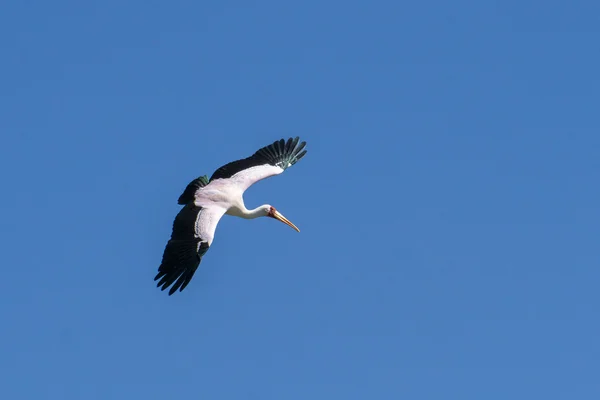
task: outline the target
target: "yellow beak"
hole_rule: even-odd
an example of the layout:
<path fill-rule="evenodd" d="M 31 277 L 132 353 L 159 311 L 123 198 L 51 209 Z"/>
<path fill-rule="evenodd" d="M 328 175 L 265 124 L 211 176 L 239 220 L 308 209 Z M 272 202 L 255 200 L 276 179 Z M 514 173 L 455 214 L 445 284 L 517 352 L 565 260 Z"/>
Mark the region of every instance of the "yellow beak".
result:
<path fill-rule="evenodd" d="M 298 232 L 300 232 L 300 230 L 290 221 L 280 213 L 278 211 L 274 211 L 272 214 L 272 217 L 275 218 L 291 227 L 294 229 Z"/>

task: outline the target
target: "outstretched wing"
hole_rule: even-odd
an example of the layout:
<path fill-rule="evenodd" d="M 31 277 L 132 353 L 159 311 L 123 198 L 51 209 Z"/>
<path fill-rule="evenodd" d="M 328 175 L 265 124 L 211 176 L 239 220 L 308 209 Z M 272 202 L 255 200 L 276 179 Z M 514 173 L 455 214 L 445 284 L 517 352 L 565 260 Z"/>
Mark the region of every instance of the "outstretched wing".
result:
<path fill-rule="evenodd" d="M 286 169 L 290 167 L 300 160 L 307 152 L 304 148 L 306 144 L 305 140 L 299 144 L 299 136 L 294 139 L 290 138 L 286 141 L 282 139 L 260 149 L 251 156 L 247 158 L 231 162 L 221 167 L 214 172 L 210 179 L 211 182 L 218 179 L 229 179 L 244 191 L 253 184 L 268 177 L 280 174 Z"/>
<path fill-rule="evenodd" d="M 199 207 L 192 202 L 183 207 L 174 220 L 171 237 L 166 246 L 163 254 L 162 261 L 154 280 L 158 281 L 157 286 L 164 290 L 172 285 L 168 295 L 173 295 L 176 290 L 182 291 L 190 282 L 204 255 L 208 250 L 213 240 L 215 231 L 220 218 L 225 214 L 225 209 L 217 206 Z"/>

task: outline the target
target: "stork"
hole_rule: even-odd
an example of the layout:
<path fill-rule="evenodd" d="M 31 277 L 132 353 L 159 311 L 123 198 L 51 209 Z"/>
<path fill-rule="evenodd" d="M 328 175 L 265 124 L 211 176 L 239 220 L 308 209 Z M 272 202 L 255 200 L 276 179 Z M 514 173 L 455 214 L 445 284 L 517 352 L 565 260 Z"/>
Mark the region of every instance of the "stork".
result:
<path fill-rule="evenodd" d="M 154 279 L 163 292 L 170 286 L 169 296 L 178 291 L 183 291 L 189 284 L 203 257 L 209 249 L 213 241 L 217 225 L 224 214 L 252 220 L 259 217 L 269 217 L 279 220 L 299 232 L 298 228 L 271 205 L 265 204 L 251 210 L 246 209 L 243 198 L 244 191 L 255 183 L 263 179 L 280 174 L 300 160 L 306 153 L 304 141 L 299 144 L 299 137 L 287 140 L 281 139 L 256 151 L 252 156 L 231 162 L 218 168 L 209 179 L 205 176 L 200 176 L 189 183 L 179 198 L 177 203 L 183 206 L 175 218 L 170 239 L 166 245 L 158 272 Z"/>

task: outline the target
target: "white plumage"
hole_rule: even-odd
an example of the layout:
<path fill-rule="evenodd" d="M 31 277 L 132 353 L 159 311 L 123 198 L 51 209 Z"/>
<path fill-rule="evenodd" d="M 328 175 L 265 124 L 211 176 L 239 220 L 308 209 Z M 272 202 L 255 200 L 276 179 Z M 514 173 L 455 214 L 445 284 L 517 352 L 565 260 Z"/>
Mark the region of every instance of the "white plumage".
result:
<path fill-rule="evenodd" d="M 250 210 L 245 207 L 242 194 L 253 184 L 263 179 L 280 174 L 299 160 L 306 154 L 306 141 L 298 144 L 299 138 L 288 138 L 287 142 L 282 139 L 260 149 L 250 157 L 229 163 L 216 170 L 209 180 L 205 175 L 189 183 L 177 202 L 184 206 L 175 218 L 171 237 L 166 246 L 158 272 L 154 280 L 158 281 L 157 286 L 164 290 L 171 285 L 169 296 L 178 290 L 182 291 L 190 282 L 204 255 L 211 246 L 219 220 L 225 214 L 250 219 L 267 216 L 280 220 L 299 232 L 298 228 L 277 211 L 273 206 L 266 204 Z"/>

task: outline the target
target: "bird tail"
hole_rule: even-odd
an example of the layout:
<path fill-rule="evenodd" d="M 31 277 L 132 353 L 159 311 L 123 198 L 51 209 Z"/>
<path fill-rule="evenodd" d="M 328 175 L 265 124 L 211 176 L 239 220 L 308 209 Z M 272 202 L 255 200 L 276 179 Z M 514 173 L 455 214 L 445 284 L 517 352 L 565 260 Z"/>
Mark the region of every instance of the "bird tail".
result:
<path fill-rule="evenodd" d="M 187 204 L 194 201 L 196 191 L 204 186 L 208 185 L 209 181 L 207 175 L 201 176 L 195 179 L 189 183 L 184 191 L 180 196 L 178 200 L 178 204 L 182 205 Z"/>
<path fill-rule="evenodd" d="M 182 291 L 189 284 L 201 261 L 202 257 L 209 247 L 207 243 L 196 239 L 176 240 L 172 239 L 168 242 L 164 252 L 161 264 L 155 277 L 154 281 L 158 280 L 157 287 L 160 287 L 163 291 L 170 286 L 173 285 L 169 291 L 170 296 L 177 290 Z"/>

